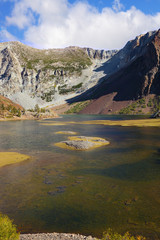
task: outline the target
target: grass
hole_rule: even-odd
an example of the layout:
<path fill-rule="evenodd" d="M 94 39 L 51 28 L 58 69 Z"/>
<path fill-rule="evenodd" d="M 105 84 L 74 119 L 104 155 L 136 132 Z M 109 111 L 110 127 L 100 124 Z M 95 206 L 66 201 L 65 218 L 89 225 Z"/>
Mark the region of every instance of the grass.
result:
<path fill-rule="evenodd" d="M 30 158 L 29 156 L 22 154 L 14 152 L 0 152 L 0 167 L 1 167 L 12 164 L 21 162 L 26 160 Z"/>

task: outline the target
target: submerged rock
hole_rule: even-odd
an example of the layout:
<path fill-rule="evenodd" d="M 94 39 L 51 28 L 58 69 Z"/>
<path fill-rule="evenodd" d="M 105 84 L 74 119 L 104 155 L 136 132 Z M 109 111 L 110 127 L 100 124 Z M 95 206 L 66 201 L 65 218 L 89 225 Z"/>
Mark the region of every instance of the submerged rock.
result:
<path fill-rule="evenodd" d="M 59 147 L 68 149 L 73 150 L 88 150 L 110 144 L 108 143 L 110 142 L 102 138 L 94 137 L 78 136 L 75 137 L 68 137 L 68 139 L 69 140 L 54 144 Z"/>

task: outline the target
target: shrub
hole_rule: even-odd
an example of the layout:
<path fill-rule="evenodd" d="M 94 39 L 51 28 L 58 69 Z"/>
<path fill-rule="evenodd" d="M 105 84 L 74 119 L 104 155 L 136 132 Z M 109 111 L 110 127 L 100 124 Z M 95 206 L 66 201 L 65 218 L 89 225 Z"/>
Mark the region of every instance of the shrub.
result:
<path fill-rule="evenodd" d="M 128 232 L 123 235 L 119 234 L 120 233 L 115 233 L 110 229 L 108 229 L 107 232 L 104 233 L 102 239 L 103 240 L 145 240 L 147 239 L 142 236 L 137 236 L 135 237 L 130 235 Z"/>
<path fill-rule="evenodd" d="M 40 111 L 39 105 L 37 104 L 36 103 L 34 110 L 35 112 L 39 113 Z"/>
<path fill-rule="evenodd" d="M 150 107 L 152 107 L 153 106 L 152 99 L 149 99 L 147 106 Z"/>
<path fill-rule="evenodd" d="M 19 233 L 17 233 L 16 227 L 13 223 L 13 221 L 8 218 L 8 216 L 0 214 L 0 240 L 18 240 L 19 238 L 20 233 L 19 235 Z"/>
<path fill-rule="evenodd" d="M 45 108 L 41 108 L 40 111 L 41 113 L 45 113 L 46 112 Z"/>
<path fill-rule="evenodd" d="M 20 117 L 21 117 L 21 110 L 19 108 L 17 111 L 17 116 Z"/>

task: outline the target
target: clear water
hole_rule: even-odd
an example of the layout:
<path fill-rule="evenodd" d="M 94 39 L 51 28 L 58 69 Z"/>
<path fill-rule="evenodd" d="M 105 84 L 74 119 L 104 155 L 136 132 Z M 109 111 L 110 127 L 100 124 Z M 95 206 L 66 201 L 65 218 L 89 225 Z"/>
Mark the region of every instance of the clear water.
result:
<path fill-rule="evenodd" d="M 15 151 L 30 155 L 31 159 L 18 164 L 7 166 L 0 168 L 0 212 L 6 214 L 13 219 L 22 233 L 49 232 L 71 232 L 78 233 L 100 237 L 105 230 L 109 227 L 121 233 L 128 231 L 134 234 L 142 234 L 150 239 L 160 239 L 160 128 L 148 127 L 150 128 L 126 127 L 95 125 L 82 125 L 50 126 L 43 126 L 39 121 L 15 121 L 13 122 L 0 122 L 0 151 Z M 110 145 L 86 152 L 79 152 L 61 149 L 53 145 L 54 143 L 65 140 L 67 136 L 54 134 L 57 131 L 64 131 L 62 130 L 75 131 L 80 135 L 103 137 L 110 141 Z M 98 119 L 118 119 L 122 116 L 65 116 L 62 118 L 49 121 L 78 121 Z"/>

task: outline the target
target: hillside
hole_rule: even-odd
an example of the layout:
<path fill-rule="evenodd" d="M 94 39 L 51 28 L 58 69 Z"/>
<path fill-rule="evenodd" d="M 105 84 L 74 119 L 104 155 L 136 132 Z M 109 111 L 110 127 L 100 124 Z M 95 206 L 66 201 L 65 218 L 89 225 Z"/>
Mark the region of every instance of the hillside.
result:
<path fill-rule="evenodd" d="M 21 117 L 21 112 L 23 111 L 23 107 L 22 107 L 19 105 L 11 101 L 11 100 L 0 95 L 0 119 L 7 118 L 17 117 Z"/>
<path fill-rule="evenodd" d="M 5 96 L 27 108 L 33 108 L 37 103 L 41 106 L 46 106 L 50 104 L 58 104 L 66 99 L 77 95 L 95 85 L 100 78 L 104 76 L 103 71 L 98 73 L 93 70 L 100 66 L 105 61 L 109 60 L 117 51 L 107 51 L 95 50 L 88 48 L 70 47 L 63 49 L 55 49 L 41 50 L 30 47 L 18 42 L 8 42 L 6 43 L 0 43 L 0 94 Z"/>
<path fill-rule="evenodd" d="M 99 114 L 118 113 L 129 105 L 136 103 L 138 104 L 138 100 L 144 98 L 145 103 L 149 106 L 148 102 L 151 102 L 153 98 L 154 98 L 160 94 L 160 60 L 160 30 L 156 31 L 145 34 L 137 37 L 133 40 L 128 42 L 124 48 L 111 58 L 108 62 L 104 63 L 103 68 L 107 77 L 98 85 L 90 89 L 79 97 L 68 100 L 69 103 L 76 102 L 86 101 L 90 100 L 92 102 L 86 106 L 81 112 L 87 114 Z M 102 69 L 97 69 L 98 72 Z"/>

